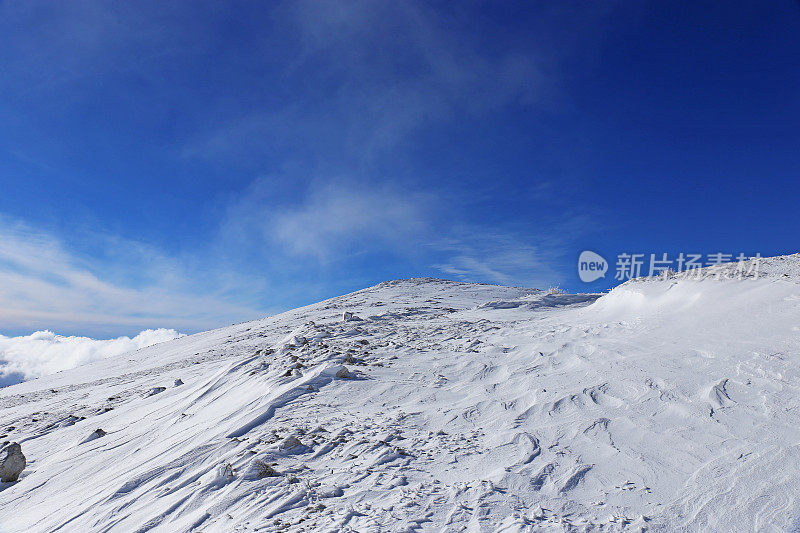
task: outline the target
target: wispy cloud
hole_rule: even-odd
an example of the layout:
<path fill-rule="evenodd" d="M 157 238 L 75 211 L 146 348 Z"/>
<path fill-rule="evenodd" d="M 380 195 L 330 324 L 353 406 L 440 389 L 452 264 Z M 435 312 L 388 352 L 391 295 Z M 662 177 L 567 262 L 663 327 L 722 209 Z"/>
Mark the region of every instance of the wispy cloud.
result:
<path fill-rule="evenodd" d="M 259 180 L 230 204 L 224 225 L 227 239 L 233 234 L 244 241 L 259 242 L 291 255 L 307 256 L 328 262 L 338 255 L 356 253 L 380 247 L 391 247 L 399 251 L 406 246 L 409 240 L 424 235 L 429 228 L 432 195 L 404 191 L 385 185 L 373 185 L 352 180 L 335 179 L 312 182 L 306 189 L 279 202 L 270 201 L 269 180 Z"/>
<path fill-rule="evenodd" d="M 345 179 L 312 180 L 312 185 L 276 200 L 271 184 L 281 180 L 273 178 L 258 181 L 229 205 L 221 241 L 246 243 L 262 249 L 262 255 L 271 257 L 272 265 L 281 260 L 313 270 L 313 265 L 340 262 L 345 267 L 353 255 L 386 253 L 405 262 L 441 272 L 445 276 L 460 280 L 545 287 L 562 282 L 563 274 L 559 270 L 564 254 L 588 225 L 587 217 L 565 210 L 560 216 L 539 219 L 535 230 L 525 226 L 504 228 L 464 223 L 458 211 L 465 208 L 455 194 L 438 194 L 431 190 L 421 192 Z M 537 188 L 530 196 L 538 202 L 554 201 L 549 197 L 557 192 Z"/>
<path fill-rule="evenodd" d="M 557 248 L 552 247 L 553 242 L 544 242 L 538 246 L 507 233 L 493 233 L 475 228 L 467 232 L 463 228 L 448 239 L 434 242 L 429 245 L 442 260 L 431 266 L 456 279 L 467 281 L 480 281 L 504 284 L 518 284 L 538 288 L 547 287 L 558 282 L 559 274 L 554 266 L 558 263 Z"/>
<path fill-rule="evenodd" d="M 300 206 L 277 213 L 274 222 L 275 237 L 295 253 L 310 254 L 325 257 L 337 249 L 352 247 L 354 243 L 369 241 L 373 246 L 376 240 L 399 246 L 408 235 L 424 230 L 426 218 L 421 200 L 408 193 L 402 194 L 385 188 L 366 190 L 356 184 L 344 185 L 327 184 L 321 188 L 314 188 L 307 199 Z"/>
<path fill-rule="evenodd" d="M 21 223 L 0 218 L 0 320 L 4 332 L 54 328 L 89 331 L 99 335 L 149 327 L 172 327 L 184 330 L 206 329 L 226 323 L 259 317 L 265 313 L 240 301 L 226 299 L 222 291 L 224 283 L 214 284 L 212 289 L 201 289 L 203 280 L 214 273 L 204 272 L 201 279 L 193 279 L 193 272 L 179 260 L 162 255 L 152 248 L 135 242 L 92 235 L 94 248 L 111 248 L 112 259 L 102 262 L 96 254 L 90 259 L 69 248 L 55 236 Z"/>
<path fill-rule="evenodd" d="M 508 108 L 551 107 L 556 86 L 543 67 L 542 57 L 529 42 L 512 41 L 494 47 L 460 14 L 457 5 L 447 9 L 447 17 L 426 2 L 371 2 L 323 3 L 302 1 L 283 3 L 275 12 L 283 57 L 277 72 L 269 70 L 269 78 L 280 82 L 268 88 L 272 97 L 239 113 L 230 113 L 218 128 L 201 132 L 184 147 L 183 156 L 216 159 L 261 160 L 278 152 L 284 156 L 283 168 L 255 182 L 232 201 L 224 225 L 225 239 L 247 249 L 260 248 L 271 264 L 285 253 L 301 264 L 328 263 L 357 254 L 388 250 L 398 257 L 409 258 L 461 279 L 478 279 L 504 283 L 541 281 L 553 276 L 551 252 L 541 236 L 526 237 L 497 228 L 493 237 L 482 237 L 490 228 L 468 234 L 453 229 L 474 217 L 475 187 L 465 192 L 454 182 L 449 191 L 433 187 L 443 176 L 424 176 L 425 170 L 406 165 L 402 152 L 424 131 L 488 116 Z M 284 87 L 294 87 L 290 98 L 285 97 Z M 421 258 L 421 254 L 434 254 L 439 260 Z M 513 248 L 502 249 L 502 239 Z"/>

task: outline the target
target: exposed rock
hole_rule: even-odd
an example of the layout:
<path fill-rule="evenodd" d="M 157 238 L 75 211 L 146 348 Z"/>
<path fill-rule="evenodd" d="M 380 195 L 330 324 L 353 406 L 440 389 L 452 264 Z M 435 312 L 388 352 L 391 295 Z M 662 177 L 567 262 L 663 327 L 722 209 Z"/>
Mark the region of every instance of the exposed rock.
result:
<path fill-rule="evenodd" d="M 344 379 L 353 377 L 353 373 L 348 370 L 346 366 L 341 366 L 337 371 L 335 375 L 336 378 L 340 378 Z"/>
<path fill-rule="evenodd" d="M 286 438 L 280 443 L 279 448 L 284 450 L 294 448 L 298 446 L 302 446 L 302 442 L 295 436 L 291 435 Z"/>
<path fill-rule="evenodd" d="M 296 346 L 302 346 L 306 344 L 308 344 L 308 340 L 305 336 L 299 335 L 293 337 L 292 343 Z"/>
<path fill-rule="evenodd" d="M 361 321 L 362 319 L 351 312 L 347 311 L 343 312 L 343 320 L 344 322 L 357 321 Z"/>
<path fill-rule="evenodd" d="M 20 474 L 24 469 L 26 465 L 26 459 L 21 450 L 21 446 L 17 442 L 12 442 L 6 444 L 0 451 L 0 457 L 4 457 L 0 461 L 0 481 L 5 482 L 13 482 L 18 480 Z"/>
<path fill-rule="evenodd" d="M 93 432 L 85 439 L 79 444 L 83 444 L 97 439 L 103 437 L 107 434 L 104 430 L 103 430 L 99 428 Z"/>
<path fill-rule="evenodd" d="M 181 379 L 177 379 L 174 381 L 174 385 L 175 387 L 183 385 L 184 383 Z"/>
<path fill-rule="evenodd" d="M 259 478 L 274 477 L 278 475 L 277 471 L 269 464 L 261 460 L 257 459 L 254 461 L 254 465 L 256 476 Z"/>

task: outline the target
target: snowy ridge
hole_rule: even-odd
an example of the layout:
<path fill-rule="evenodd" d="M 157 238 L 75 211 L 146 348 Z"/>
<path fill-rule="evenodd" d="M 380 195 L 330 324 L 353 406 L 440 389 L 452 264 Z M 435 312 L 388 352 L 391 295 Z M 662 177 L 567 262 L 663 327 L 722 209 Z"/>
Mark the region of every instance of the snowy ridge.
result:
<path fill-rule="evenodd" d="M 0 390 L 0 441 L 19 441 L 29 463 L 19 482 L 0 485 L 0 531 L 510 531 L 655 530 L 784 531 L 797 524 L 800 458 L 800 296 L 798 255 L 762 261 L 771 275 L 758 279 L 672 279 L 629 282 L 600 297 L 421 278 L 393 281 L 265 319 L 186 337 Z"/>

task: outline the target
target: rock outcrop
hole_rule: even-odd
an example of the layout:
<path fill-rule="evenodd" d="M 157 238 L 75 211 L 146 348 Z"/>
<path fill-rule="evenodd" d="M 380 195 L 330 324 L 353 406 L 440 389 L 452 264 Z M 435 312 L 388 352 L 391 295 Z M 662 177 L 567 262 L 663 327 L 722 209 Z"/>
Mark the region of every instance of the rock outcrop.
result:
<path fill-rule="evenodd" d="M 298 446 L 302 446 L 302 442 L 295 436 L 291 435 L 284 439 L 279 446 L 280 449 L 285 450 L 294 448 Z"/>
<path fill-rule="evenodd" d="M 340 367 L 335 374 L 335 378 L 345 379 L 354 377 L 353 373 L 349 371 L 344 365 L 340 366 Z"/>
<path fill-rule="evenodd" d="M 344 311 L 343 314 L 342 318 L 344 322 L 359 321 L 363 320 L 352 312 Z"/>
<path fill-rule="evenodd" d="M 26 459 L 21 450 L 21 445 L 15 442 L 11 442 L 6 444 L 0 451 L 0 477 L 0 481 L 5 482 L 13 482 L 18 480 L 19 476 L 26 466 Z"/>

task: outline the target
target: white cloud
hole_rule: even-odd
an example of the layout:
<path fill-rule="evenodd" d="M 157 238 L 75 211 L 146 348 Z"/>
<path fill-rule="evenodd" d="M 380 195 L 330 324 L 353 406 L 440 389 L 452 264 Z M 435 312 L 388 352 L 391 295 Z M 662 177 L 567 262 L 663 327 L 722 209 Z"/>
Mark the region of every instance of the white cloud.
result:
<path fill-rule="evenodd" d="M 419 240 L 428 230 L 431 196 L 396 190 L 386 186 L 377 187 L 351 180 L 332 180 L 323 184 L 315 181 L 301 198 L 279 205 L 268 203 L 269 191 L 264 187 L 265 181 L 256 182 L 229 209 L 225 229 L 227 235 L 236 234 L 236 238 L 244 242 L 252 242 L 254 230 L 261 242 L 278 245 L 279 249 L 295 255 L 309 256 L 325 261 L 351 253 L 373 251 L 382 246 L 390 246 L 394 252 L 401 253 L 411 240 Z"/>
<path fill-rule="evenodd" d="M 274 176 L 256 182 L 229 206 L 222 241 L 239 242 L 243 245 L 262 247 L 263 255 L 276 262 L 283 258 L 282 268 L 295 268 L 344 261 L 358 254 L 384 252 L 406 260 L 422 262 L 454 279 L 546 288 L 564 282 L 556 267 L 565 260 L 560 254 L 571 246 L 571 239 L 582 233 L 587 225 L 586 217 L 575 214 L 565 208 L 564 214 L 539 221 L 536 228 L 522 226 L 491 229 L 486 227 L 460 223 L 459 209 L 464 203 L 452 195 L 438 195 L 432 190 L 422 193 L 384 184 L 376 185 L 363 181 L 339 179 L 313 180 L 312 185 L 297 193 L 276 195 L 272 186 L 282 180 Z M 543 188 L 535 191 L 537 200 L 542 201 L 550 194 Z M 406 275 L 399 271 L 395 277 Z"/>
<path fill-rule="evenodd" d="M 508 234 L 486 232 L 476 229 L 469 231 L 463 228 L 455 233 L 456 237 L 431 243 L 430 246 L 444 255 L 443 259 L 432 266 L 447 275 L 463 281 L 481 281 L 504 284 L 519 284 L 536 288 L 546 288 L 558 282 L 559 275 L 552 267 L 556 260 L 552 251 L 554 243 L 547 242 L 540 246 L 536 246 Z"/>
<path fill-rule="evenodd" d="M 49 331 L 38 331 L 28 336 L 7 337 L 0 334 L 0 386 L 9 385 L 13 383 L 55 373 L 97 360 L 103 359 L 183 336 L 173 329 L 148 329 L 131 338 L 126 336 L 105 340 L 98 340 L 86 337 L 62 336 Z"/>
<path fill-rule="evenodd" d="M 325 256 L 332 249 L 344 247 L 367 239 L 388 242 L 396 243 L 411 233 L 421 230 L 424 226 L 423 206 L 409 194 L 401 194 L 385 189 L 366 190 L 356 184 L 342 186 L 330 185 L 323 188 L 314 188 L 305 202 L 298 207 L 278 213 L 274 221 L 275 237 L 290 248 L 293 252 Z"/>
<path fill-rule="evenodd" d="M 134 242 L 93 234 L 81 236 L 99 253 L 89 261 L 81 254 L 46 232 L 0 217 L 0 322 L 4 332 L 49 329 L 76 329 L 94 335 L 115 335 L 137 329 L 169 327 L 185 330 L 202 330 L 262 316 L 267 313 L 242 303 L 232 303 L 225 293 L 231 289 L 224 277 L 208 270 L 197 272 L 183 261 L 163 255 L 153 248 Z M 239 301 L 244 300 L 240 286 Z"/>

